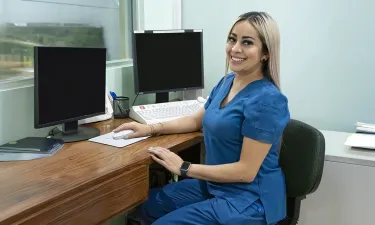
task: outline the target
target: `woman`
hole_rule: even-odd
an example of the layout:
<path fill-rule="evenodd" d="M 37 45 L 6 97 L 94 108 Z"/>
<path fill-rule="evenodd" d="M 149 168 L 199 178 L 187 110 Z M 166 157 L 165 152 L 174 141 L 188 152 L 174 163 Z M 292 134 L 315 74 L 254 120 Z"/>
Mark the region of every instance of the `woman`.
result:
<path fill-rule="evenodd" d="M 124 124 L 117 128 L 115 132 L 126 129 L 132 129 L 135 133 L 128 138 L 160 133 L 164 134 L 192 132 L 203 128 L 206 150 L 206 165 L 192 164 L 185 162 L 177 155 L 167 149 L 155 147 L 149 149 L 153 159 L 171 172 L 193 178 L 166 185 L 164 188 L 151 190 L 148 200 L 140 207 L 141 215 L 144 224 L 166 225 L 195 224 L 236 224 L 259 225 L 274 224 L 286 216 L 286 193 L 284 177 L 278 163 L 278 153 L 282 133 L 290 118 L 287 98 L 279 91 L 279 32 L 276 22 L 267 14 L 263 12 L 250 12 L 241 15 L 232 27 L 227 38 L 226 50 L 227 56 L 226 72 L 230 68 L 232 72 L 224 77 L 212 91 L 209 98 L 202 109 L 193 116 L 153 125 L 145 125 L 136 123 Z"/>

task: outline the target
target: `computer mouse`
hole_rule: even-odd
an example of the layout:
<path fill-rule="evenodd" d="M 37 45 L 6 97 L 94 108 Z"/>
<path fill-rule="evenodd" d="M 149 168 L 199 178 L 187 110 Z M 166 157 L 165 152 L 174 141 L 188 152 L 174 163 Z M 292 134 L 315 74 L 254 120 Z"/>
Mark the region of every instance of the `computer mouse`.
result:
<path fill-rule="evenodd" d="M 112 139 L 113 138 L 114 140 L 118 140 L 123 139 L 129 135 L 127 134 L 134 133 L 134 131 L 132 130 L 124 130 L 119 132 L 113 133 Z"/>
<path fill-rule="evenodd" d="M 207 100 L 200 96 L 200 97 L 197 98 L 197 101 L 201 103 L 205 103 Z"/>

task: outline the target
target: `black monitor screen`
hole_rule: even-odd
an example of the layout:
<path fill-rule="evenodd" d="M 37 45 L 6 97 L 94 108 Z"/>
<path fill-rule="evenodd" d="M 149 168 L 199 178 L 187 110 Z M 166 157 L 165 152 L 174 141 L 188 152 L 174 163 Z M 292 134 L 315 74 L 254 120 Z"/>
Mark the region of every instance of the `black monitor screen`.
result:
<path fill-rule="evenodd" d="M 203 38 L 202 31 L 180 32 L 167 31 L 161 32 L 152 31 L 150 32 L 134 32 L 134 52 L 133 56 L 134 62 L 135 88 L 137 93 L 154 93 L 171 91 L 195 89 L 200 89 L 204 87 L 203 68 L 203 53 L 202 44 Z"/>
<path fill-rule="evenodd" d="M 34 54 L 35 90 L 35 127 L 38 128 L 77 120 L 105 113 L 105 94 L 106 72 L 106 49 L 102 48 L 79 48 L 57 47 L 34 47 Z"/>

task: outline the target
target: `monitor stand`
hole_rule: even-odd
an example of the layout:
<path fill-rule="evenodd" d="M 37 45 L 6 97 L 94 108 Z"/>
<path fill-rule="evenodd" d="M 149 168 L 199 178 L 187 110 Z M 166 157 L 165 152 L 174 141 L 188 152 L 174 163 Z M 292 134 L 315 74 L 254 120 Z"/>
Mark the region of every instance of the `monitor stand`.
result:
<path fill-rule="evenodd" d="M 78 121 L 74 121 L 72 122 L 64 123 L 62 127 L 62 131 L 59 132 L 53 135 L 54 140 L 55 139 L 62 139 L 65 143 L 81 141 L 89 139 L 100 135 L 100 130 L 96 128 L 84 126 L 80 126 L 78 125 Z"/>
<path fill-rule="evenodd" d="M 161 93 L 156 93 L 156 99 L 155 103 L 160 103 L 169 102 L 169 92 L 163 92 Z"/>

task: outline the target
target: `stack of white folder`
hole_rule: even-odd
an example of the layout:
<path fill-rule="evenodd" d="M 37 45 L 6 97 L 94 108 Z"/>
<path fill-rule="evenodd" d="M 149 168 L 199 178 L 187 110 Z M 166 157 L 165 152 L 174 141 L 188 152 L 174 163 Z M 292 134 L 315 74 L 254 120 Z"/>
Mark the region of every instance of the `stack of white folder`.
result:
<path fill-rule="evenodd" d="M 356 125 L 356 129 L 357 133 L 355 133 L 349 136 L 344 144 L 353 147 L 359 148 L 374 149 L 375 151 L 375 124 L 371 124 L 359 122 L 357 122 Z"/>
<path fill-rule="evenodd" d="M 362 133 L 375 134 L 375 124 L 371 124 L 359 122 L 357 122 L 356 127 L 356 129 L 358 133 Z"/>

